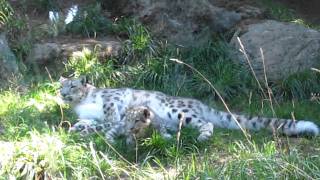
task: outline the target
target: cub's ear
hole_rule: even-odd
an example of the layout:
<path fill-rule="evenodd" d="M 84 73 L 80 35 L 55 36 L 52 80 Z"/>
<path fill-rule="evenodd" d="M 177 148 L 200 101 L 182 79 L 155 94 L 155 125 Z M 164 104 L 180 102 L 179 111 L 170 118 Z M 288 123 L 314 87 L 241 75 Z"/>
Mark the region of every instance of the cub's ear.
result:
<path fill-rule="evenodd" d="M 86 85 L 88 82 L 87 77 L 85 76 L 80 76 L 79 79 L 82 85 Z"/>
<path fill-rule="evenodd" d="M 61 76 L 60 75 L 59 82 L 61 83 L 65 82 L 67 79 L 68 81 L 68 79 Z"/>
<path fill-rule="evenodd" d="M 150 111 L 148 109 L 144 109 L 143 112 L 145 118 L 149 118 L 150 116 Z"/>

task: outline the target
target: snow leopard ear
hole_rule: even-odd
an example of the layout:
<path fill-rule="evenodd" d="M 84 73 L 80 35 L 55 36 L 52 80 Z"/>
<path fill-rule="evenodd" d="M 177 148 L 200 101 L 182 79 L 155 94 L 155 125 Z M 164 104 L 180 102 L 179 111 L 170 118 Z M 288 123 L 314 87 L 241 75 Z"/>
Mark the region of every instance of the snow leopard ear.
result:
<path fill-rule="evenodd" d="M 79 79 L 82 85 L 86 85 L 88 82 L 87 78 L 85 77 L 87 76 L 80 76 Z"/>
<path fill-rule="evenodd" d="M 143 112 L 145 118 L 149 118 L 150 116 L 150 111 L 148 109 L 144 109 Z"/>
<path fill-rule="evenodd" d="M 64 81 L 69 80 L 67 78 L 60 76 L 59 81 L 61 83 L 66 82 Z"/>

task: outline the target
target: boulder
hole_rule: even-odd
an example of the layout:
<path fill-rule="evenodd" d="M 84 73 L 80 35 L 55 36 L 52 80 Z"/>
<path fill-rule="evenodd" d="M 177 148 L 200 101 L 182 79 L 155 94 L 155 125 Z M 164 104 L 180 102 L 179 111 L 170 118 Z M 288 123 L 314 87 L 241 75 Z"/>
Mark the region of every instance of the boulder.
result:
<path fill-rule="evenodd" d="M 20 76 L 19 68 L 16 57 L 13 53 L 8 45 L 8 43 L 6 37 L 4 33 L 3 32 L 0 36 L 0 80 L 8 80 L 10 77 L 15 76 Z M 3 86 L 1 85 L 0 85 L 1 87 Z"/>
<path fill-rule="evenodd" d="M 30 64 L 45 65 L 46 65 L 56 60 L 60 57 L 61 49 L 59 45 L 55 43 L 38 43 L 36 44 L 35 44 L 30 53 L 26 59 L 26 63 Z"/>
<path fill-rule="evenodd" d="M 213 5 L 213 3 L 207 0 L 187 1 L 157 0 L 159 1 L 147 0 L 138 0 L 134 1 L 128 0 L 121 0 L 117 1 L 113 0 L 113 1 L 106 3 L 106 7 L 109 7 L 115 16 L 123 14 L 130 15 L 140 20 L 143 24 L 147 26 L 156 37 L 167 40 L 171 43 L 187 47 L 200 46 L 206 43 L 211 37 L 213 33 L 226 31 L 235 25 L 242 19 L 243 13 L 241 12 L 237 12 Z M 122 8 L 112 9 L 114 7 L 120 7 Z"/>
<path fill-rule="evenodd" d="M 118 57 L 121 49 L 121 42 L 115 39 L 109 38 L 105 38 L 103 39 L 89 39 L 73 40 L 68 42 L 60 41 L 60 45 L 61 47 L 63 60 L 67 60 L 70 56 L 71 57 L 74 52 L 81 51 L 85 48 L 89 49 L 91 51 L 96 51 L 97 54 L 99 59 L 102 60 L 106 59 L 108 57 Z"/>
<path fill-rule="evenodd" d="M 275 81 L 283 79 L 295 73 L 309 69 L 320 64 L 320 32 L 312 29 L 310 29 L 298 24 L 278 22 L 273 20 L 268 20 L 256 24 L 252 24 L 244 27 L 234 35 L 230 43 L 230 45 L 236 49 L 234 49 L 235 61 L 248 65 L 248 63 L 243 53 L 239 51 L 240 47 L 237 37 L 240 33 L 240 38 L 254 70 L 259 79 L 264 79 L 264 74 L 262 56 L 260 50 L 262 48 L 264 57 L 266 73 L 268 80 Z"/>
<path fill-rule="evenodd" d="M 96 52 L 99 59 L 103 61 L 108 57 L 117 56 L 119 55 L 121 47 L 121 43 L 118 41 L 108 37 L 99 39 L 93 39 L 89 38 L 85 39 L 81 39 L 66 37 L 60 36 L 62 37 L 56 38 L 53 42 L 39 43 L 35 44 L 30 53 L 26 59 L 26 64 L 31 65 L 31 66 L 35 72 L 40 73 L 46 67 L 52 73 L 57 74 L 61 73 L 64 69 L 64 63 L 66 63 L 73 54 L 75 52 L 81 51 L 85 48 Z"/>

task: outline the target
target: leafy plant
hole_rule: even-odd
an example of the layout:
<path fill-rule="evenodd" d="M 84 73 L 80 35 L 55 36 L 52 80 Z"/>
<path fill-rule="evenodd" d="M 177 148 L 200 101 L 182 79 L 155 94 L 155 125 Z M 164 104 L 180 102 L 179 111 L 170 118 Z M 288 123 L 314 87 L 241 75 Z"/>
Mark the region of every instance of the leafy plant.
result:
<path fill-rule="evenodd" d="M 13 8 L 11 6 L 8 1 L 4 0 L 0 0 L 0 30 L 6 33 L 10 46 L 20 61 L 21 62 L 29 52 L 31 43 L 31 36 L 30 29 L 27 24 L 26 20 L 19 15 L 20 14 L 15 13 Z M 20 64 L 22 68 L 22 63 L 20 63 Z"/>
<path fill-rule="evenodd" d="M 320 27 L 318 24 L 313 24 L 306 21 L 302 18 L 298 16 L 297 12 L 295 12 L 295 10 L 289 8 L 277 1 L 271 0 L 260 0 L 260 4 L 261 4 L 265 7 L 266 7 L 268 12 L 271 17 L 281 21 L 296 23 L 309 28 L 318 29 L 319 31 Z"/>
<path fill-rule="evenodd" d="M 287 21 L 288 22 L 292 21 L 296 18 L 294 10 L 290 9 L 287 7 L 278 2 L 276 2 L 273 0 L 262 0 L 260 1 L 263 6 L 267 7 L 267 9 L 271 16 L 276 19 L 283 21 Z"/>
<path fill-rule="evenodd" d="M 121 82 L 125 77 L 121 72 L 116 70 L 114 66 L 114 62 L 111 60 L 107 60 L 105 61 L 99 60 L 98 55 L 98 51 L 99 47 L 98 46 L 93 50 L 95 51 L 89 51 L 91 50 L 85 48 L 80 52 L 75 52 L 66 65 L 66 70 L 71 73 L 76 77 L 78 77 L 82 75 L 86 76 L 90 79 L 92 83 L 99 85 L 103 85 L 110 86 L 115 85 L 118 83 L 116 82 Z"/>
<path fill-rule="evenodd" d="M 8 24 L 6 23 L 10 22 L 14 13 L 14 12 L 10 4 L 5 0 L 0 0 L 0 30 L 4 30 L 2 29 Z"/>
<path fill-rule="evenodd" d="M 49 13 L 47 12 L 53 10 L 57 10 L 59 9 L 59 5 L 58 5 L 57 1 L 53 0 L 21 0 L 17 2 L 18 8 L 24 11 L 25 12 L 30 11 L 34 11 L 40 13 Z"/>
<path fill-rule="evenodd" d="M 102 11 L 101 6 L 98 2 L 93 5 L 89 5 L 85 7 L 80 7 L 76 15 L 73 19 L 73 21 L 66 25 L 66 31 L 70 33 L 77 34 L 85 35 L 89 37 L 94 37 L 98 34 L 106 34 L 111 28 L 111 23 L 107 18 L 103 16 L 103 12 Z"/>
<path fill-rule="evenodd" d="M 307 71 L 295 74 L 290 76 L 282 81 L 282 82 L 274 84 L 272 86 L 273 91 L 276 97 L 283 99 L 293 98 L 298 99 L 309 99 L 311 94 L 311 93 L 320 92 L 320 74 L 315 72 L 311 72 L 307 70 Z"/>

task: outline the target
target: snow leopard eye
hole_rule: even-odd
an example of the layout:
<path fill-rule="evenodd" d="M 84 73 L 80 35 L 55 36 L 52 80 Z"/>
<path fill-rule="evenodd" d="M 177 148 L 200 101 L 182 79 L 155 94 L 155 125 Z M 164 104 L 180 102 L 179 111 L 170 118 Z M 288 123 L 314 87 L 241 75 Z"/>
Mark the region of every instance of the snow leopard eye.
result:
<path fill-rule="evenodd" d="M 76 87 L 71 81 L 70 86 L 71 89 L 76 88 Z"/>

